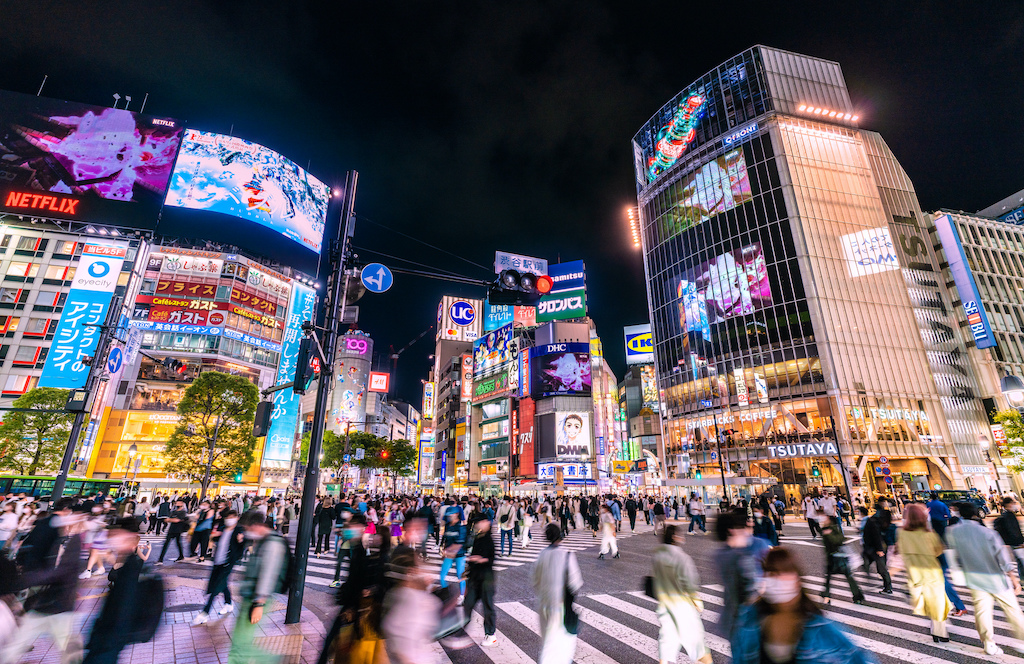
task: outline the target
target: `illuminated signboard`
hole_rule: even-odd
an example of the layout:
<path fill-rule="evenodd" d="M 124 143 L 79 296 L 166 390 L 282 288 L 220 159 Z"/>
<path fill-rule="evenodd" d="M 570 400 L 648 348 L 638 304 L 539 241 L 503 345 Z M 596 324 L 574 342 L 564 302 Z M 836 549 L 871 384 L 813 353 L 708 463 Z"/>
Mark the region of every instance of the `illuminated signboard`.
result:
<path fill-rule="evenodd" d="M 559 343 L 536 346 L 530 349 L 530 361 L 531 381 L 530 394 L 535 398 L 551 395 L 590 395 L 592 390 L 592 367 L 590 359 L 590 343 Z"/>
<path fill-rule="evenodd" d="M 879 228 L 861 231 L 845 235 L 839 239 L 846 257 L 848 271 L 851 277 L 858 277 L 879 272 L 901 269 L 898 261 L 888 227 Z"/>
<path fill-rule="evenodd" d="M 438 304 L 437 317 L 436 340 L 474 341 L 481 336 L 483 329 L 483 316 L 479 314 L 485 310 L 482 300 L 444 296 Z"/>
<path fill-rule="evenodd" d="M 387 373 L 370 371 L 368 391 L 386 393 L 389 391 L 389 383 L 390 375 Z"/>
<path fill-rule="evenodd" d="M 733 317 L 749 314 L 772 305 L 773 300 L 769 281 L 767 263 L 760 243 L 755 243 L 720 255 L 685 273 L 676 284 L 680 326 L 685 331 L 701 332 L 706 339 L 710 337 L 709 326 Z"/>
<path fill-rule="evenodd" d="M 87 244 L 84 248 L 56 330 L 54 339 L 46 359 L 38 385 L 42 387 L 69 389 L 84 387 L 89 368 L 81 362 L 81 358 L 94 355 L 99 338 L 100 326 L 105 322 L 107 311 L 126 257 L 126 245 L 107 246 Z"/>
<path fill-rule="evenodd" d="M 947 262 L 965 312 L 969 328 L 977 348 L 982 349 L 996 346 L 996 341 L 987 317 L 983 304 L 961 243 L 959 234 L 951 218 L 946 214 L 935 219 L 936 230 L 946 256 Z"/>
<path fill-rule="evenodd" d="M 160 295 L 177 295 L 185 297 L 206 298 L 215 298 L 217 291 L 217 285 L 178 281 L 164 280 L 160 280 L 157 284 L 156 293 Z"/>
<path fill-rule="evenodd" d="M 624 328 L 626 359 L 628 365 L 639 364 L 648 364 L 654 362 L 653 336 L 650 324 L 623 327 Z"/>
<path fill-rule="evenodd" d="M 473 377 L 473 356 L 470 354 L 464 354 L 461 358 L 461 371 L 460 375 L 461 401 L 470 401 L 472 397 Z"/>
<path fill-rule="evenodd" d="M 707 98 L 699 94 L 692 94 L 681 101 L 669 122 L 656 135 L 654 153 L 650 158 L 647 165 L 649 181 L 653 182 L 660 174 L 675 164 L 696 136 L 696 124 L 703 115 Z"/>
<path fill-rule="evenodd" d="M 722 138 L 724 147 L 729 147 L 738 142 L 742 142 L 744 139 L 758 131 L 758 124 L 755 122 Z"/>
<path fill-rule="evenodd" d="M 264 312 L 272 316 L 276 315 L 278 307 L 277 303 L 267 299 L 264 296 L 252 293 L 246 289 L 234 286 L 231 290 L 230 299 L 234 302 L 258 311 Z"/>
<path fill-rule="evenodd" d="M 290 462 L 295 439 L 301 396 L 294 393 L 289 389 L 273 392 L 273 401 L 274 405 L 264 447 L 263 459 L 272 461 Z M 301 322 L 313 319 L 315 314 L 316 295 L 313 290 L 299 284 L 294 283 L 289 308 L 288 324 L 285 330 L 276 376 L 276 384 L 283 384 L 292 380 L 294 376 L 296 359 L 300 342 L 302 337 Z"/>
<path fill-rule="evenodd" d="M 505 366 L 513 359 L 513 326 L 509 324 L 490 332 L 474 342 L 474 376 L 478 378 Z"/>
<path fill-rule="evenodd" d="M 742 149 L 737 149 L 708 162 L 679 182 L 680 193 L 659 221 L 662 238 L 668 239 L 719 214 L 751 200 L 753 195 Z"/>
<path fill-rule="evenodd" d="M 0 211 L 17 212 L 55 219 L 89 219 L 112 225 L 154 229 L 166 190 L 183 130 L 177 121 L 138 114 L 122 109 L 99 107 L 9 92 L 0 91 L 0 193 Z"/>
<path fill-rule="evenodd" d="M 165 203 L 170 206 L 213 211 L 256 223 L 276 231 L 316 253 L 321 252 L 329 195 L 329 187 L 283 156 L 261 145 L 235 137 L 188 129 L 183 140 Z"/>
<path fill-rule="evenodd" d="M 423 390 L 422 415 L 423 420 L 433 420 L 435 413 L 435 398 L 434 394 L 435 386 L 434 382 L 425 382 Z"/>
<path fill-rule="evenodd" d="M 508 378 L 507 372 L 502 372 L 492 376 L 475 382 L 473 392 L 473 402 L 480 402 L 492 398 L 496 396 L 503 395 L 509 391 Z"/>
<path fill-rule="evenodd" d="M 543 296 L 538 304 L 536 318 L 538 323 L 579 318 L 585 317 L 587 312 L 586 301 L 586 289 L 579 289 L 550 294 Z"/>

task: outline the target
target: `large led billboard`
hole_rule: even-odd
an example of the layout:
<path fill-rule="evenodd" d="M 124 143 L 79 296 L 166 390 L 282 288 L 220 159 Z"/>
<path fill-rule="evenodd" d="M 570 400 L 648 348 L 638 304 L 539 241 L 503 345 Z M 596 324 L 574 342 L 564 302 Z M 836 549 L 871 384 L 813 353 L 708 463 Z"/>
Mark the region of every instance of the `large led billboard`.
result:
<path fill-rule="evenodd" d="M 322 247 L 329 196 L 329 187 L 283 156 L 261 145 L 240 138 L 189 129 L 185 134 L 166 198 L 166 204 L 170 206 L 212 211 L 240 218 L 270 228 L 318 254 Z"/>
<path fill-rule="evenodd" d="M 530 350 L 530 378 L 531 382 L 530 393 L 533 398 L 554 395 L 589 395 L 592 391 L 592 369 L 589 343 L 557 343 L 537 346 Z"/>
<path fill-rule="evenodd" d="M 742 149 L 736 149 L 705 164 L 681 181 L 681 192 L 674 204 L 661 219 L 663 238 L 670 238 L 717 215 L 752 199 L 753 195 Z"/>
<path fill-rule="evenodd" d="M 733 317 L 749 314 L 772 305 L 772 297 L 766 261 L 761 244 L 758 242 L 720 255 L 685 273 L 676 284 L 680 326 L 687 332 L 699 332 L 709 339 L 711 325 Z"/>
<path fill-rule="evenodd" d="M 474 376 L 478 378 L 490 374 L 511 362 L 515 354 L 515 344 L 513 340 L 513 324 L 509 324 L 490 332 L 474 342 Z"/>
<path fill-rule="evenodd" d="M 0 91 L 0 211 L 50 218 L 89 221 L 110 225 L 154 229 L 173 168 L 183 130 L 179 121 L 138 114 L 126 110 L 94 106 Z"/>

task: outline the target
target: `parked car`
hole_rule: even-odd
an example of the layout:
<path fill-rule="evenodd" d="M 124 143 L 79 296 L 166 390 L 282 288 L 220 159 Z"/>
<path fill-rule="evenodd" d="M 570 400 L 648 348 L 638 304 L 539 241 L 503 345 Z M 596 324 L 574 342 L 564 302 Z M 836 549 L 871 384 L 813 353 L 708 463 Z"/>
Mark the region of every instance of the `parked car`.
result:
<path fill-rule="evenodd" d="M 978 507 L 986 516 L 990 511 L 986 498 L 976 490 L 941 490 L 937 491 L 940 500 L 948 505 L 959 502 L 966 502 L 971 503 Z M 918 491 L 914 493 L 915 499 L 926 502 L 930 499 L 932 491 Z"/>

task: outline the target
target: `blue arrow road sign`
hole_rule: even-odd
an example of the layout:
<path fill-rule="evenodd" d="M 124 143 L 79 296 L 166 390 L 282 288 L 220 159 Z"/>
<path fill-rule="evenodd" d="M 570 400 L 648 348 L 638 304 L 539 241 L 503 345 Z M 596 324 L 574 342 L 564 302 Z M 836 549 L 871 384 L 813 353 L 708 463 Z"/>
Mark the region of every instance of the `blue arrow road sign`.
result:
<path fill-rule="evenodd" d="M 382 293 L 386 291 L 393 285 L 394 279 L 393 274 L 384 264 L 372 263 L 363 268 L 361 272 L 360 277 L 362 283 L 366 289 L 374 293 Z"/>
<path fill-rule="evenodd" d="M 110 373 L 116 373 L 121 367 L 123 360 L 123 351 L 119 348 L 113 348 L 108 355 L 107 368 Z"/>

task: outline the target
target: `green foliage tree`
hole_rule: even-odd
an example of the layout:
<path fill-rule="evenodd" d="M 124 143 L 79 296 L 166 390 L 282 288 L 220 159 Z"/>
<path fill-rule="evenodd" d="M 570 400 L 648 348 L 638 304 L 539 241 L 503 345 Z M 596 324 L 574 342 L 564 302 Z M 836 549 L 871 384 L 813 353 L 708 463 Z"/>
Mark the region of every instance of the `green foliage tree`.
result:
<path fill-rule="evenodd" d="M 41 387 L 30 390 L 14 401 L 12 407 L 54 412 L 39 412 L 11 411 L 3 414 L 4 422 L 0 426 L 0 468 L 14 471 L 20 474 L 55 473 L 59 470 L 75 414 L 64 411 L 69 394 L 68 390 Z"/>
<path fill-rule="evenodd" d="M 252 434 L 254 416 L 259 397 L 257 387 L 244 377 L 215 371 L 201 373 L 186 390 L 177 410 L 181 417 L 164 450 L 167 471 L 201 483 L 201 496 L 205 497 L 210 483 L 214 480 L 230 481 L 238 473 L 247 471 L 254 461 L 255 439 Z"/>
<path fill-rule="evenodd" d="M 1004 465 L 1015 472 L 1024 472 L 1024 419 L 1019 411 L 1015 409 L 1007 409 L 995 413 L 993 417 L 996 423 L 1001 424 L 1007 440 L 1008 455 L 1003 456 Z"/>
<path fill-rule="evenodd" d="M 416 458 L 418 452 L 416 447 L 408 440 L 390 440 L 364 432 L 352 432 L 350 450 L 353 456 L 351 464 L 361 469 L 376 470 L 392 478 L 393 487 L 398 477 L 410 475 L 414 471 Z M 355 450 L 359 448 L 363 448 L 365 452 L 363 459 L 355 459 Z M 340 450 L 344 451 L 344 437 L 341 438 Z M 325 455 L 325 466 L 327 459 Z"/>

